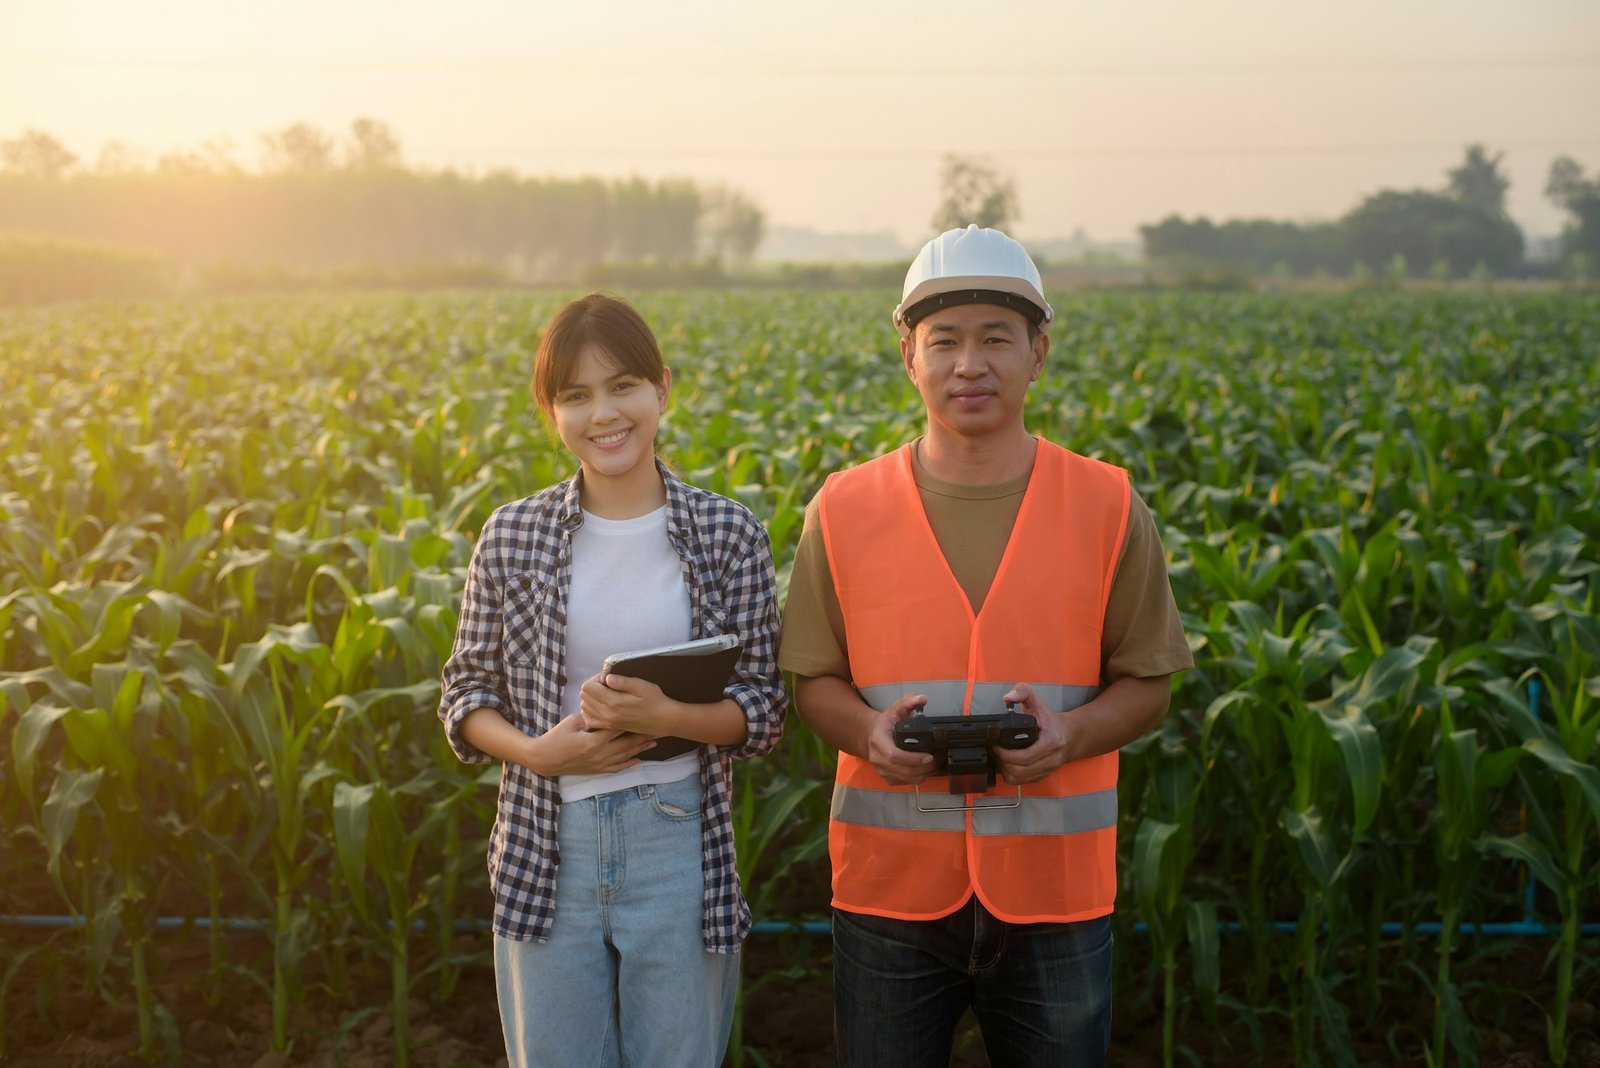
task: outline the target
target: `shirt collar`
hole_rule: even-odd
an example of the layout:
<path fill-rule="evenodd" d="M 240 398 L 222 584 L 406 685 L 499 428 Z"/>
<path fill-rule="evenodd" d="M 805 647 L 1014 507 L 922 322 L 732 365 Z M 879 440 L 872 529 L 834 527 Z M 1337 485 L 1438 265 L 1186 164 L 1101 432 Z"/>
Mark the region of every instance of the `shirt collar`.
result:
<path fill-rule="evenodd" d="M 678 539 L 682 531 L 692 526 L 692 515 L 686 485 L 657 457 L 655 461 L 658 470 L 662 476 L 667 498 L 667 523 L 669 538 Z M 582 471 L 581 466 L 568 483 L 560 498 L 557 511 L 557 518 L 562 528 L 570 532 L 582 525 L 581 493 Z"/>

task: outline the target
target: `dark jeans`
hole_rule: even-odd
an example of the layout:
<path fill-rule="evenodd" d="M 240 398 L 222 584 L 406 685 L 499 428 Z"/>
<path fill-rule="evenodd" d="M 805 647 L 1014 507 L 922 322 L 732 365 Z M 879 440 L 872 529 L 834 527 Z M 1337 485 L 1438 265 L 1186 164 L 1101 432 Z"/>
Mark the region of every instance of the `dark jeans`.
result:
<path fill-rule="evenodd" d="M 1011 924 L 995 918 L 973 897 L 953 914 L 933 921 L 905 921 L 833 910 L 835 1041 L 840 1068 L 948 1068 L 955 1028 L 969 1005 L 980 1025 L 986 1050 L 994 1068 L 1103 1066 L 1106 1062 L 1111 1016 L 1112 942 L 1109 917 L 1074 923 Z"/>

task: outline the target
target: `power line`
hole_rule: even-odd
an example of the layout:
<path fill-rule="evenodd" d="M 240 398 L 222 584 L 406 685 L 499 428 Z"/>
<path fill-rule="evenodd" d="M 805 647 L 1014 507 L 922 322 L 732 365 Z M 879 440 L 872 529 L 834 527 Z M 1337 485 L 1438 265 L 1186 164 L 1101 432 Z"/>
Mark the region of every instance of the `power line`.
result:
<path fill-rule="evenodd" d="M 1517 71 L 1567 69 L 1600 70 L 1600 56 L 1534 55 L 1522 56 L 1347 58 L 1189 63 L 1073 64 L 1067 61 L 1046 69 L 1011 66 L 988 68 L 941 66 L 937 71 L 921 66 L 893 65 L 815 64 L 790 68 L 768 64 L 746 67 L 698 65 L 673 72 L 675 77 L 688 79 L 757 76 L 763 78 L 976 79 L 1066 80 L 1088 78 L 1153 78 L 1258 75 L 1294 77 L 1328 75 Z M 0 60 L 9 65 L 37 67 L 104 68 L 195 73 L 325 75 L 336 73 L 425 76 L 431 68 L 444 73 L 507 65 L 530 74 L 569 75 L 576 72 L 654 79 L 660 72 L 630 64 L 610 70 L 589 60 L 554 62 L 543 56 L 502 54 L 393 57 L 375 60 L 344 56 L 284 61 L 198 59 L 75 55 L 51 51 L 0 50 Z"/>
<path fill-rule="evenodd" d="M 1573 150 L 1600 147 L 1600 140 L 1586 139 L 1535 141 L 1505 141 L 1477 136 L 1463 140 L 1428 143 L 1405 142 L 1331 145 L 1228 145 L 1165 147 L 1141 146 L 1105 149 L 978 149 L 953 153 L 997 158 L 1074 161 L 1131 159 L 1256 158 L 1332 155 L 1377 155 L 1401 153 L 1459 152 L 1467 142 L 1483 143 L 1495 150 Z M 829 149 L 737 150 L 693 149 L 631 150 L 570 148 L 544 149 L 468 147 L 450 150 L 449 155 L 526 159 L 697 160 L 803 160 L 814 159 L 880 161 L 937 159 L 952 153 L 946 149 Z"/>

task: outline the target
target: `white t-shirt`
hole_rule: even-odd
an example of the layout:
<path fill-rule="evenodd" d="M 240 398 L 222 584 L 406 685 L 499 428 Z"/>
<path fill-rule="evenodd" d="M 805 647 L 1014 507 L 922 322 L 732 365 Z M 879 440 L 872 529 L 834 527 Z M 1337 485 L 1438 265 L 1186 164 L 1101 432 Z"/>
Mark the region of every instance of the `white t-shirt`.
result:
<path fill-rule="evenodd" d="M 633 519 L 609 520 L 584 512 L 582 525 L 573 533 L 571 586 L 568 598 L 562 712 L 564 717 L 579 712 L 581 684 L 599 672 L 608 655 L 688 640 L 692 632 L 691 606 L 683 565 L 667 538 L 667 507 Z M 664 761 L 646 761 L 620 772 L 598 775 L 560 775 L 559 788 L 563 801 L 573 801 L 632 786 L 674 782 L 700 770 L 697 750 Z"/>

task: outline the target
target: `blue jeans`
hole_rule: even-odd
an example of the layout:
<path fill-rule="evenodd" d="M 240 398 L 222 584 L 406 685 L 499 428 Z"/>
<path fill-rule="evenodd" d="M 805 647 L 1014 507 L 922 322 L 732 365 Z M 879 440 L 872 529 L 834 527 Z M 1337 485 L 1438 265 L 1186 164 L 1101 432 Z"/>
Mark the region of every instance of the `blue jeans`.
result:
<path fill-rule="evenodd" d="M 516 942 L 495 936 L 494 951 L 498 1000 L 511 1068 L 607 1068 L 672 1065 L 687 1068 L 713 1068 L 721 1063 L 729 1035 L 738 980 L 738 954 L 711 953 L 704 950 L 700 775 L 694 774 L 679 782 L 628 788 L 561 805 L 558 830 L 560 857 L 553 928 L 547 943 Z"/>
<path fill-rule="evenodd" d="M 1109 917 L 1074 923 L 1011 924 L 993 917 L 973 896 L 957 912 L 932 921 L 907 921 L 833 910 L 835 1033 L 837 1063 L 843 1068 L 948 1068 L 955 1028 L 969 1006 L 979 1023 L 988 1057 L 994 1068 L 1103 1066 L 1106 1062 L 1111 1016 L 1112 942 Z"/>

